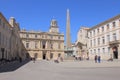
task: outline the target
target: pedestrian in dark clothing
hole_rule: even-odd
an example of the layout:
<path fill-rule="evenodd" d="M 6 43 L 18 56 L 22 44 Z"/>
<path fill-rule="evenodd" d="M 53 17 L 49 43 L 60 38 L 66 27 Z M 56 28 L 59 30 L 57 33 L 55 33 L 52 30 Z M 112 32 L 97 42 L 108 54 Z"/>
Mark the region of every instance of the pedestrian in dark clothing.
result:
<path fill-rule="evenodd" d="M 21 64 L 22 60 L 22 59 L 23 58 L 19 57 L 19 61 Z"/>
<path fill-rule="evenodd" d="M 97 55 L 96 54 L 94 59 L 96 64 L 97 62 Z"/>
<path fill-rule="evenodd" d="M 33 62 L 34 64 L 36 60 L 33 56 Z"/>
<path fill-rule="evenodd" d="M 101 61 L 101 57 L 99 55 L 98 57 L 98 63 L 102 62 Z"/>

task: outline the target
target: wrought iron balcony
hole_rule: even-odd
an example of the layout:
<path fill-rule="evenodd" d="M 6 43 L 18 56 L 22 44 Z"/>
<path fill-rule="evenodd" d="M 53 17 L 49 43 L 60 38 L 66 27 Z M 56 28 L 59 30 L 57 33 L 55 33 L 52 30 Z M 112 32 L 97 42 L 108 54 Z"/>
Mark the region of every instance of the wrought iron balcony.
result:
<path fill-rule="evenodd" d="M 120 40 L 116 40 L 112 41 L 109 41 L 109 45 L 118 44 L 120 44 Z"/>

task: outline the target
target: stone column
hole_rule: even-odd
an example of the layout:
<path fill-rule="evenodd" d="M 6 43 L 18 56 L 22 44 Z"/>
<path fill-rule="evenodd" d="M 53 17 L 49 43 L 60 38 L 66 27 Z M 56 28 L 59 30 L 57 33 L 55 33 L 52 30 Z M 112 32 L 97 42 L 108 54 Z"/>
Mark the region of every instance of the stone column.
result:
<path fill-rule="evenodd" d="M 41 41 L 39 41 L 39 50 L 41 47 Z"/>
<path fill-rule="evenodd" d="M 67 17 L 66 30 L 66 47 L 69 48 L 71 47 L 71 43 L 70 32 L 70 18 L 69 9 L 67 9 Z"/>
<path fill-rule="evenodd" d="M 45 48 L 46 49 L 48 49 L 48 41 L 46 41 Z"/>
<path fill-rule="evenodd" d="M 47 51 L 46 54 L 46 60 L 50 60 L 50 51 Z"/>
<path fill-rule="evenodd" d="M 40 41 L 40 49 L 42 49 L 42 41 Z"/>
<path fill-rule="evenodd" d="M 49 49 L 49 41 L 47 41 L 47 49 Z"/>
<path fill-rule="evenodd" d="M 48 49 L 50 49 L 50 41 L 48 41 Z"/>

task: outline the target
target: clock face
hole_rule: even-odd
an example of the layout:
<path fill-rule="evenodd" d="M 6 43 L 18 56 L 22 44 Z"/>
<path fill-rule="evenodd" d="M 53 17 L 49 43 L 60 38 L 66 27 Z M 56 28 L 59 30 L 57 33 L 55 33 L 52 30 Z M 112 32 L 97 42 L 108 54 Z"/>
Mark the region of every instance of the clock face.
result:
<path fill-rule="evenodd" d="M 53 31 L 51 32 L 58 32 L 58 30 L 59 29 L 55 28 L 50 29 Z"/>

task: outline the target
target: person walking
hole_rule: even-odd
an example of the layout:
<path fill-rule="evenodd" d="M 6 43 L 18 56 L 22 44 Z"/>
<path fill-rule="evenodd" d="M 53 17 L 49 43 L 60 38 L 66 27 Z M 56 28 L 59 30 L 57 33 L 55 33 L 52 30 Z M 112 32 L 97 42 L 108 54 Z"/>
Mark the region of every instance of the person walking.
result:
<path fill-rule="evenodd" d="M 95 62 L 96 64 L 97 62 L 97 56 L 96 54 L 94 58 Z"/>
<path fill-rule="evenodd" d="M 98 63 L 102 62 L 101 61 L 101 57 L 99 55 L 98 57 Z"/>
<path fill-rule="evenodd" d="M 34 56 L 32 59 L 34 64 L 36 60 Z"/>

